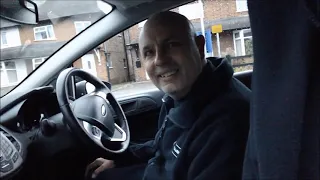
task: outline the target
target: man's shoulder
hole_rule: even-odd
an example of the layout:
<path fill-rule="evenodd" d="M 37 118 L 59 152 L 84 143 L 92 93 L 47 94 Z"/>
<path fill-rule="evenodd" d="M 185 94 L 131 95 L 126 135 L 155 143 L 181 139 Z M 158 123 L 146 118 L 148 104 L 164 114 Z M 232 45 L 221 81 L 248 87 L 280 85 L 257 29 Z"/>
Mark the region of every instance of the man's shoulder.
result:
<path fill-rule="evenodd" d="M 220 94 L 210 101 L 206 106 L 201 113 L 199 118 L 201 119 L 202 123 L 213 123 L 216 121 L 223 120 L 236 122 L 239 120 L 241 120 L 249 122 L 250 106 L 251 91 L 240 82 L 234 78 L 231 79 L 229 87 L 227 91 Z"/>

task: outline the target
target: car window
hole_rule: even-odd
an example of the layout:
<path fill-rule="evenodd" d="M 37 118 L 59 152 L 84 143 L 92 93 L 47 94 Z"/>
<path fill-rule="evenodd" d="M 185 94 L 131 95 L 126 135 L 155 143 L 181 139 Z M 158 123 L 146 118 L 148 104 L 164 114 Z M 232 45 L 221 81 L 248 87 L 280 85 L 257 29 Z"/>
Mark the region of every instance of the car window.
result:
<path fill-rule="evenodd" d="M 27 25 L 10 22 L 5 20 L 1 21 L 0 28 L 1 51 L 0 55 L 1 89 L 1 96 L 3 96 L 17 85 L 38 67 L 51 55 L 68 41 L 92 24 L 111 11 L 112 7 L 103 1 L 98 0 L 86 1 L 79 0 L 69 1 L 55 0 L 57 1 L 47 0 L 34 0 L 34 2 L 38 4 L 39 16 L 39 23 L 36 25 Z"/>
<path fill-rule="evenodd" d="M 197 34 L 204 34 L 206 41 L 206 57 L 214 56 L 227 58 L 234 68 L 234 72 L 238 72 L 253 69 L 253 60 L 252 37 L 247 9 L 247 3 L 245 0 L 215 1 L 203 0 L 205 1 L 195 1 L 185 5 L 170 10 L 185 15 L 193 24 Z M 111 82 L 113 94 L 133 94 L 156 88 L 152 84 L 140 60 L 138 40 L 139 34 L 146 21 L 142 21 L 118 34 L 92 50 L 82 57 L 73 63 L 74 67 L 81 68 L 96 76 L 104 81 Z"/>

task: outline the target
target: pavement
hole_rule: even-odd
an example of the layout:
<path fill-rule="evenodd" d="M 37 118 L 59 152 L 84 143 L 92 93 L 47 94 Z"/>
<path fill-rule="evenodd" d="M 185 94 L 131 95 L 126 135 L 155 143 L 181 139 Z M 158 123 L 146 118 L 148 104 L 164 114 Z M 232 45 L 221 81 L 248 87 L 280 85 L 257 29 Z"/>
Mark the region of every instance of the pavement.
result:
<path fill-rule="evenodd" d="M 112 85 L 112 92 L 115 97 L 121 97 L 128 96 L 136 94 L 141 93 L 155 89 L 157 89 L 157 87 L 153 85 L 151 81 L 144 81 L 142 82 L 131 82 L 120 84 Z"/>

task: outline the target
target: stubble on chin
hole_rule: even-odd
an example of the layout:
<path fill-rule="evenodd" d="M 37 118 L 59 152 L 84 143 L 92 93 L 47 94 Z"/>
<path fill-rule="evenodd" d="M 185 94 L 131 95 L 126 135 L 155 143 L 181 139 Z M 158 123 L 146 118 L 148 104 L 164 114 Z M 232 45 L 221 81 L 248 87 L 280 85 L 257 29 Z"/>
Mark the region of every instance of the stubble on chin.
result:
<path fill-rule="evenodd" d="M 176 88 L 173 84 L 169 83 L 171 84 L 168 84 L 161 86 L 161 90 L 165 93 L 167 94 L 171 94 L 176 92 Z"/>

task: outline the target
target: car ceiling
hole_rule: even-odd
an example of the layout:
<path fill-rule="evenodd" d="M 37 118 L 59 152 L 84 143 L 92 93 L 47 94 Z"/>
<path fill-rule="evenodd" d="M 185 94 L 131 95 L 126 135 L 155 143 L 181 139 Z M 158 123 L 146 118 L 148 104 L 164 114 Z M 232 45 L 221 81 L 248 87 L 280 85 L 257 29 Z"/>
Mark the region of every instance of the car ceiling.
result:
<path fill-rule="evenodd" d="M 126 0 L 102 0 L 117 7 L 118 10 L 122 11 L 128 9 L 132 7 L 135 7 L 141 4 L 145 3 L 149 3 L 155 0 L 130 0 L 132 1 Z"/>
<path fill-rule="evenodd" d="M 131 13 L 143 13 L 143 7 L 149 6 L 153 4 L 162 3 L 168 4 L 169 6 L 167 7 L 176 7 L 180 5 L 186 4 L 196 0 L 177 0 L 173 1 L 163 0 L 129 0 L 102 0 L 116 7 L 116 10 L 128 17 L 129 15 L 129 17 L 133 14 Z M 139 11 L 136 10 L 140 9 L 139 10 Z"/>
<path fill-rule="evenodd" d="M 45 20 L 49 20 L 55 18 L 64 17 L 76 14 L 80 14 L 96 12 L 101 12 L 101 11 L 97 6 L 96 0 L 84 1 L 74 0 L 70 1 L 54 0 L 47 0 L 47 1 L 39 6 L 38 11 L 39 19 L 40 21 Z M 154 1 L 160 1 L 158 0 L 130 0 L 132 1 L 126 0 L 101 0 L 115 7 L 115 9 L 123 14 L 127 14 L 126 12 L 130 9 L 135 9 L 139 6 L 146 4 L 151 3 Z M 20 24 L 15 22 L 14 22 L 1 18 L 0 20 L 2 29 L 4 27 L 6 27 L 16 26 Z M 62 10 L 64 9 L 68 9 L 68 11 Z"/>

